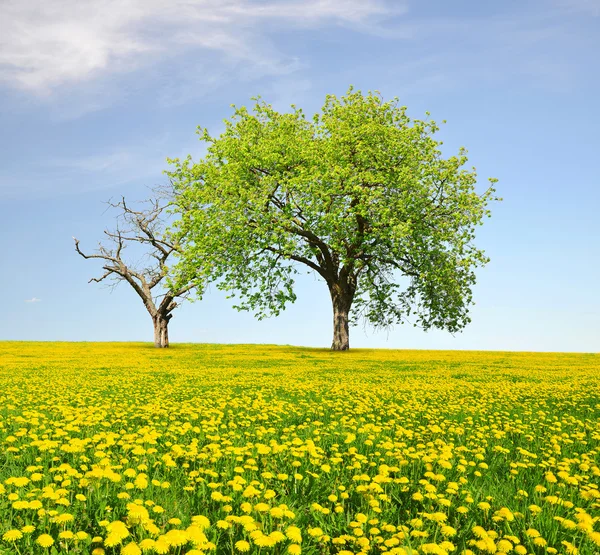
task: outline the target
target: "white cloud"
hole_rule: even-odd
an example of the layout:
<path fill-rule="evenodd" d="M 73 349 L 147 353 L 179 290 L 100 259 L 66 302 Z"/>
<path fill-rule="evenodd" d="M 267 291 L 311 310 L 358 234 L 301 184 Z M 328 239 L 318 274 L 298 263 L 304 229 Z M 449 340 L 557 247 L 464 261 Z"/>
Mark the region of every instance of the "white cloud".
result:
<path fill-rule="evenodd" d="M 384 0 L 258 0 L 85 0 L 49 0 L 45 2 L 38 0 L 6 1 L 0 3 L 0 81 L 12 87 L 46 95 L 62 85 L 82 83 L 106 73 L 126 72 L 194 50 L 211 50 L 229 60 L 240 61 L 267 74 L 288 73 L 291 61 L 276 51 L 265 37 L 264 31 L 270 24 L 288 28 L 326 25 L 344 25 L 367 31 L 372 30 L 374 23 L 389 15 L 403 11 L 404 2 Z"/>
<path fill-rule="evenodd" d="M 34 303 L 41 302 L 41 299 L 34 297 L 33 297 L 30 299 L 25 300 L 26 303 Z"/>

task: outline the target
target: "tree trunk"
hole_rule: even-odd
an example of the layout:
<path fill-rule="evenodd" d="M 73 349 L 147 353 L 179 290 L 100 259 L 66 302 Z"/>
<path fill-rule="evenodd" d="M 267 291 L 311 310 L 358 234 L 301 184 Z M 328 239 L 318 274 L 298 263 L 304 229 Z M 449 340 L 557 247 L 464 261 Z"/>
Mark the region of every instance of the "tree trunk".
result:
<path fill-rule="evenodd" d="M 154 329 L 154 344 L 156 348 L 165 348 L 169 347 L 168 330 L 168 324 L 169 320 L 168 317 L 157 315 L 153 317 Z"/>
<path fill-rule="evenodd" d="M 342 290 L 339 286 L 335 285 L 330 289 L 333 309 L 333 341 L 330 350 L 339 351 L 349 350 L 349 313 L 353 299 L 350 293 Z"/>

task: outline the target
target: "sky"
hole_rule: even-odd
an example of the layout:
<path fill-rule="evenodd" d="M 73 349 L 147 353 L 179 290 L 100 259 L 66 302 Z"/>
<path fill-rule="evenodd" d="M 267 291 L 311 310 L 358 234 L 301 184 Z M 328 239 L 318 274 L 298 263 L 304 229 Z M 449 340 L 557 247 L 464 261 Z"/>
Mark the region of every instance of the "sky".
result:
<path fill-rule="evenodd" d="M 0 340 L 152 341 L 152 324 L 139 298 L 125 283 L 111 290 L 87 280 L 101 274 L 100 266 L 75 254 L 72 236 L 78 237 L 84 250 L 92 251 L 115 219 L 104 204 L 111 198 L 144 199 L 150 187 L 166 183 L 167 157 L 201 157 L 203 150 L 195 131 L 199 124 L 218 134 L 233 105 L 248 105 L 256 94 L 282 111 L 294 103 L 310 114 L 321 108 L 326 94 L 343 94 L 351 84 L 362 91 L 377 90 L 387 99 L 397 96 L 413 118 L 422 118 L 427 110 L 436 121 L 447 120 L 440 133 L 448 157 L 464 145 L 485 189 L 488 177 L 498 177 L 498 194 L 505 200 L 492 206 L 493 215 L 477 233 L 476 243 L 492 260 L 479 272 L 471 323 L 461 334 L 417 329 L 405 324 L 380 333 L 361 326 L 351 329 L 351 347 L 600 352 L 600 193 L 599 178 L 600 0 L 526 0 L 498 2 L 427 0 L 63 0 L 8 0 L 0 3 L 0 287 L 4 294 Z M 171 342 L 268 343 L 329 347 L 332 338 L 331 307 L 325 284 L 309 274 L 297 282 L 298 300 L 279 317 L 257 322 L 251 314 L 236 312 L 223 293 L 212 287 L 202 300 L 179 307 L 170 325 Z"/>

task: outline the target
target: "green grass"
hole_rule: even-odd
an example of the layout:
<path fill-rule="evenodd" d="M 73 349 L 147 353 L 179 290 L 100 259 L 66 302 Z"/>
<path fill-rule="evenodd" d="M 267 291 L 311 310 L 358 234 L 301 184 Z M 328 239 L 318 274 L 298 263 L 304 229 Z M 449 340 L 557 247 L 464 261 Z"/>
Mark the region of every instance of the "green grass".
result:
<path fill-rule="evenodd" d="M 150 553 L 236 553 L 248 541 L 249 553 L 296 553 L 294 527 L 300 529 L 302 553 L 491 553 L 510 548 L 512 553 L 600 553 L 600 468 L 600 356 L 593 354 L 364 350 L 336 353 L 322 349 L 249 345 L 176 345 L 165 351 L 140 343 L 60 343 L 0 342 L 0 539 L 0 550 L 6 553 L 95 553 L 134 555 L 143 547 Z M 44 533 L 54 542 L 46 549 L 36 541 Z M 204 529 L 192 516 L 207 516 L 211 525 Z"/>

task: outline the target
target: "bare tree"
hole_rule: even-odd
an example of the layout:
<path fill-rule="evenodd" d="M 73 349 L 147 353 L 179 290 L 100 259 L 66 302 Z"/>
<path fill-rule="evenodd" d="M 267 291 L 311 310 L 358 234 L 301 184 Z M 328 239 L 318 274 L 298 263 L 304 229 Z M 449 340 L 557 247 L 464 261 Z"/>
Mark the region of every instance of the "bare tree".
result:
<path fill-rule="evenodd" d="M 130 285 L 142 300 L 153 321 L 155 348 L 165 348 L 169 346 L 168 331 L 168 324 L 172 316 L 172 312 L 178 305 L 177 300 L 187 297 L 195 285 L 172 286 L 167 283 L 167 261 L 178 249 L 178 242 L 165 232 L 165 215 L 169 202 L 159 196 L 145 201 L 141 209 L 135 210 L 128 205 L 123 196 L 118 203 L 108 202 L 109 207 L 118 210 L 116 230 L 112 231 L 107 229 L 104 233 L 107 239 L 104 244 L 100 242 L 97 250 L 92 254 L 86 254 L 80 249 L 79 240 L 74 237 L 76 251 L 85 259 L 98 259 L 103 261 L 104 274 L 89 281 L 99 283 L 107 279 L 113 280 L 113 287 L 124 281 Z M 141 262 L 126 261 L 123 257 L 126 247 L 136 245 L 142 249 L 137 249 Z"/>

